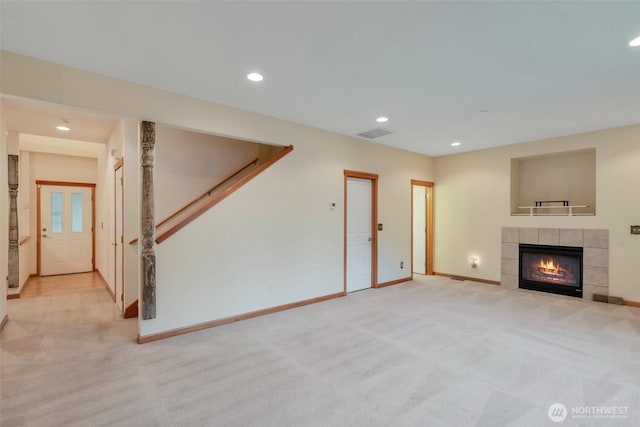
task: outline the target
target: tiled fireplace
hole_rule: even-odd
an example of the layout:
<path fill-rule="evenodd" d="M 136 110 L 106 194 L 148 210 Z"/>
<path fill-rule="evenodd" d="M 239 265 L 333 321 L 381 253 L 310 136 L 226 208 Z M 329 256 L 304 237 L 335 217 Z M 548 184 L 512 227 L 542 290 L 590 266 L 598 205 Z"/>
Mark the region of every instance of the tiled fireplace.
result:
<path fill-rule="evenodd" d="M 609 230 L 584 229 L 534 228 L 515 228 L 503 227 L 502 235 L 501 285 L 512 289 L 525 288 L 555 293 L 563 293 L 567 295 L 580 296 L 580 292 L 575 293 L 557 292 L 552 290 L 538 289 L 527 284 L 523 286 L 520 277 L 521 268 L 520 263 L 522 246 L 535 247 L 530 245 L 543 245 L 553 252 L 554 248 L 575 248 L 577 252 L 582 252 L 582 269 L 581 273 L 582 299 L 591 300 L 594 293 L 608 295 L 609 291 L 608 271 L 609 261 Z"/>

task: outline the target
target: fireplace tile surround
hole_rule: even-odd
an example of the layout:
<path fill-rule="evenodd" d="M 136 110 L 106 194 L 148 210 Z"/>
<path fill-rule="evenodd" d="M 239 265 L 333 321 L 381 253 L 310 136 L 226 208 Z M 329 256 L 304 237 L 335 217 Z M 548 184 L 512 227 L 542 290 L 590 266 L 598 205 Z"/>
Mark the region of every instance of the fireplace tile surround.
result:
<path fill-rule="evenodd" d="M 583 248 L 583 299 L 591 301 L 594 293 L 609 295 L 609 231 L 600 229 L 531 228 L 502 227 L 501 286 L 512 289 L 519 289 L 518 283 L 519 265 L 519 243 L 555 246 L 571 246 Z"/>

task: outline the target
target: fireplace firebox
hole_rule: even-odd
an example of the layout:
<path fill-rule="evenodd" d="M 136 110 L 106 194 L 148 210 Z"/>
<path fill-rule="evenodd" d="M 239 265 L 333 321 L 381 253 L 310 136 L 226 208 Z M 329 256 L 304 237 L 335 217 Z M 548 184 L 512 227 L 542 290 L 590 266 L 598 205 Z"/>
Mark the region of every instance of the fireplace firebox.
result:
<path fill-rule="evenodd" d="M 542 245 L 519 244 L 519 288 L 571 296 L 582 298 L 583 285 L 582 281 L 583 265 L 583 247 L 552 246 Z"/>

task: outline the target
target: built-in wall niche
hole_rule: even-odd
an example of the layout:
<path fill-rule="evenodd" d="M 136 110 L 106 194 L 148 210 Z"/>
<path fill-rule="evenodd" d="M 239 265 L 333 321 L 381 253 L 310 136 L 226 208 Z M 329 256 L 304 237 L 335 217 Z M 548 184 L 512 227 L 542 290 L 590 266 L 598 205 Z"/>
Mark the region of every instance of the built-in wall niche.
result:
<path fill-rule="evenodd" d="M 596 209 L 596 148 L 590 149 L 518 158 L 511 159 L 511 214 L 528 216 L 559 215 L 595 215 Z"/>

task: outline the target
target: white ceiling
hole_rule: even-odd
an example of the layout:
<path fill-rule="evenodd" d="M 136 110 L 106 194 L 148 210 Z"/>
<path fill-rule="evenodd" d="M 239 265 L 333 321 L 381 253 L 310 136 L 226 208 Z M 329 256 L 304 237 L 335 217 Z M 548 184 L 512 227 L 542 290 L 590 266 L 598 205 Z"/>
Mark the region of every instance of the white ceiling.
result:
<path fill-rule="evenodd" d="M 341 133 L 352 135 L 379 127 L 374 118 L 383 114 L 391 119 L 381 127 L 395 132 L 374 141 L 430 155 L 440 155 L 630 124 L 640 123 L 640 48 L 630 48 L 627 42 L 640 35 L 640 2 L 528 2 L 522 1 L 500 2 L 361 2 L 206 2 L 56 2 L 15 2 L 1 1 L 1 45 L 3 49 Z M 266 79 L 258 84 L 245 80 L 249 71 L 260 71 Z M 455 139 L 463 142 L 459 148 L 449 146 Z"/>

